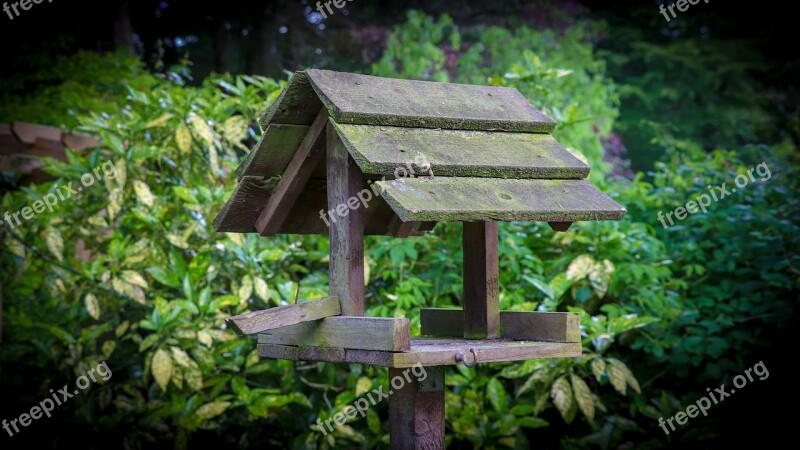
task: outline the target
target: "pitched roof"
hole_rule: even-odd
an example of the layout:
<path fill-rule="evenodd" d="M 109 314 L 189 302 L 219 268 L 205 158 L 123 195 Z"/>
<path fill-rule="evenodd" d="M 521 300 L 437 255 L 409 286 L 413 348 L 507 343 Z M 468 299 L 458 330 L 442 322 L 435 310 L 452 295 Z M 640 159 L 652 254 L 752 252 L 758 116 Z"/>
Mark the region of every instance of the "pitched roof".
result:
<path fill-rule="evenodd" d="M 319 133 L 319 120 L 327 117 L 366 179 L 395 178 L 398 168 L 411 168 L 419 177 L 377 182 L 384 195 L 373 200 L 365 211 L 365 234 L 394 234 L 393 221 L 414 222 L 501 220 L 532 220 L 554 222 L 571 222 L 581 220 L 620 220 L 626 210 L 586 180 L 590 168 L 569 152 L 550 135 L 556 123 L 534 108 L 516 89 L 403 80 L 321 70 L 298 72 L 260 121 L 265 134 L 236 172 L 240 185 L 215 221 L 217 231 L 256 232 L 256 221 L 275 190 L 276 184 L 311 132 Z M 330 209 L 325 189 L 326 169 L 322 162 L 307 175 L 308 180 L 278 232 L 282 233 L 327 234 L 327 228 L 318 211 Z M 324 140 L 315 134 L 305 146 L 324 146 Z M 430 171 L 423 172 L 422 160 L 430 165 Z"/>

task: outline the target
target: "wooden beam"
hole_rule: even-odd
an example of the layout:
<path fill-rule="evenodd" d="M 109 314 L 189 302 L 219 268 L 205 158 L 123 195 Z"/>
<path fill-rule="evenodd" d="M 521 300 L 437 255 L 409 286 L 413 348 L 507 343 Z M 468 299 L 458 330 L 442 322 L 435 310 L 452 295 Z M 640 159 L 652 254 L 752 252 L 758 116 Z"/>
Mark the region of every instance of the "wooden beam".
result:
<path fill-rule="evenodd" d="M 463 353 L 468 363 L 473 364 L 473 349 L 478 363 L 503 362 L 566 357 L 579 357 L 582 353 L 582 344 L 576 343 L 542 342 L 496 340 L 472 340 L 445 338 L 420 338 L 411 340 L 411 350 L 402 352 L 393 352 L 343 348 L 317 347 L 303 347 L 275 344 L 258 343 L 259 356 L 271 358 L 309 361 L 359 363 L 387 367 L 398 367 L 405 368 L 417 365 L 430 366 L 453 365 L 462 364 L 455 359 L 456 354 Z"/>
<path fill-rule="evenodd" d="M 410 369 L 389 368 L 389 377 L 392 388 L 389 400 L 390 441 L 390 448 L 396 450 L 414 449 L 419 450 L 445 450 L 445 413 L 444 372 L 443 367 L 429 367 L 425 372 L 424 380 L 420 382 L 419 378 L 407 373 Z"/>
<path fill-rule="evenodd" d="M 548 224 L 552 230 L 553 230 L 557 232 L 566 232 L 570 228 L 573 223 L 574 222 L 548 222 Z"/>
<path fill-rule="evenodd" d="M 563 312 L 536 312 L 500 311 L 500 336 L 504 339 L 528 341 L 574 343 L 581 343 L 580 318 L 579 313 Z M 420 312 L 421 334 L 425 336 L 444 337 L 459 337 L 463 335 L 462 311 L 458 309 L 423 308 Z"/>
<path fill-rule="evenodd" d="M 289 212 L 295 203 L 317 165 L 325 154 L 325 129 L 328 119 L 327 109 L 322 108 L 296 150 L 291 161 L 282 175 L 280 181 L 256 222 L 256 228 L 261 236 L 272 236 L 276 235 Z"/>
<path fill-rule="evenodd" d="M 409 320 L 404 318 L 342 317 L 336 316 L 315 321 L 298 323 L 294 325 L 266 331 L 259 334 L 259 343 L 300 346 L 323 347 L 400 352 L 410 350 L 410 341 Z"/>
<path fill-rule="evenodd" d="M 272 124 L 264 131 L 262 138 L 252 149 L 236 170 L 237 181 L 246 176 L 272 177 L 282 175 L 291 161 L 298 147 L 307 133 L 310 126 L 302 125 Z"/>
<path fill-rule="evenodd" d="M 339 297 L 342 303 L 342 314 L 348 316 L 364 316 L 364 209 L 362 204 L 351 207 L 354 198 L 358 202 L 357 194 L 363 189 L 363 175 L 336 132 L 333 123 L 329 122 L 327 126 L 327 182 L 328 210 L 332 212 L 327 216 L 329 221 L 330 254 L 329 273 L 329 289 L 330 295 Z"/>
<path fill-rule="evenodd" d="M 317 320 L 327 317 L 339 315 L 341 311 L 339 299 L 335 297 L 327 297 L 320 300 L 301 302 L 296 304 L 277 307 L 259 311 L 255 311 L 240 315 L 227 318 L 226 323 L 240 335 L 248 335 L 282 327 L 288 326 L 307 321 Z"/>
<path fill-rule="evenodd" d="M 464 337 L 475 339 L 489 339 L 498 337 L 499 315 L 499 267 L 498 244 L 498 227 L 497 222 L 465 222 L 463 226 L 463 294 Z"/>

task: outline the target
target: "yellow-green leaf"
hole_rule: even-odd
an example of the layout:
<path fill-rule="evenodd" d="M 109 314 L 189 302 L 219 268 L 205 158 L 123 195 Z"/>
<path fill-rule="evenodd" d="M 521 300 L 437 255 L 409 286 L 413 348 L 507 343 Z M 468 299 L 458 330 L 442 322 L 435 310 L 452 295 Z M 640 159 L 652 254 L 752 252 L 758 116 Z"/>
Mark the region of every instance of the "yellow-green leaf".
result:
<path fill-rule="evenodd" d="M 219 415 L 223 412 L 230 406 L 231 402 L 212 402 L 201 406 L 196 412 L 196 415 L 201 419 L 206 420 L 210 419 Z"/>
<path fill-rule="evenodd" d="M 207 146 L 213 146 L 214 141 L 213 132 L 207 122 L 201 117 L 197 115 L 193 115 L 189 122 L 190 126 L 197 136 L 198 136 L 204 141 Z"/>
<path fill-rule="evenodd" d="M 165 113 L 158 118 L 151 121 L 146 124 L 146 128 L 152 128 L 157 127 L 163 125 L 170 119 L 175 116 L 170 113 Z"/>
<path fill-rule="evenodd" d="M 189 388 L 195 391 L 200 391 L 203 386 L 203 381 L 202 372 L 193 360 L 189 367 L 184 368 L 184 380 Z"/>
<path fill-rule="evenodd" d="M 608 363 L 612 366 L 615 367 L 623 374 L 625 382 L 637 393 L 641 393 L 640 385 L 630 369 L 621 361 L 615 358 L 607 358 Z"/>
<path fill-rule="evenodd" d="M 600 358 L 592 360 L 591 365 L 591 369 L 597 381 L 600 381 L 606 369 L 606 365 L 604 361 Z"/>
<path fill-rule="evenodd" d="M 155 198 L 147 184 L 140 180 L 135 180 L 133 183 L 135 193 L 140 202 L 148 207 L 152 207 L 154 203 Z"/>
<path fill-rule="evenodd" d="M 123 270 L 121 274 L 122 279 L 127 282 L 136 286 L 139 286 L 146 289 L 148 285 L 146 281 L 142 275 L 135 271 L 129 270 Z"/>
<path fill-rule="evenodd" d="M 199 331 L 198 330 L 197 338 L 199 342 L 207 347 L 211 347 L 213 344 L 213 338 L 211 334 L 207 331 L 203 330 Z"/>
<path fill-rule="evenodd" d="M 551 397 L 554 404 L 561 414 L 564 419 L 567 420 L 574 402 L 573 393 L 569 382 L 565 377 L 561 377 L 551 386 Z"/>
<path fill-rule="evenodd" d="M 116 348 L 116 341 L 112 340 L 111 340 L 104 342 L 101 349 L 104 359 L 105 359 L 109 358 Z"/>
<path fill-rule="evenodd" d="M 574 374 L 571 374 L 571 380 L 574 396 L 580 409 L 590 422 L 593 422 L 595 415 L 595 406 L 592 392 L 584 380 Z"/>
<path fill-rule="evenodd" d="M 178 363 L 178 365 L 183 367 L 187 367 L 191 366 L 192 362 L 191 358 L 190 358 L 186 352 L 178 347 L 174 346 L 170 349 L 174 360 Z"/>
<path fill-rule="evenodd" d="M 166 390 L 173 372 L 173 364 L 172 359 L 166 351 L 162 349 L 158 349 L 153 356 L 151 364 L 151 369 L 154 379 L 164 392 Z"/>
<path fill-rule="evenodd" d="M 87 311 L 92 318 L 96 320 L 100 318 L 100 308 L 98 300 L 94 294 L 88 293 L 85 297 L 84 301 Z"/>
<path fill-rule="evenodd" d="M 175 135 L 175 139 L 178 149 L 183 153 L 189 153 L 191 150 L 192 142 L 192 138 L 191 133 L 188 127 L 183 123 L 181 123 L 176 130 Z"/>
<path fill-rule="evenodd" d="M 589 255 L 584 254 L 577 257 L 571 262 L 567 269 L 566 275 L 568 280 L 576 280 L 584 278 L 591 273 L 594 268 L 595 262 L 593 258 Z"/>
<path fill-rule="evenodd" d="M 226 139 L 230 142 L 235 144 L 245 139 L 249 126 L 249 120 L 243 116 L 237 115 L 229 118 L 222 124 L 222 131 Z"/>
<path fill-rule="evenodd" d="M 608 375 L 612 385 L 619 393 L 625 395 L 626 391 L 626 375 L 624 370 L 618 365 L 609 360 L 607 366 L 606 365 Z"/>
<path fill-rule="evenodd" d="M 57 229 L 53 228 L 48 228 L 45 233 L 45 241 L 47 246 L 50 251 L 59 261 L 63 261 L 63 253 L 64 243 L 61 234 Z"/>
<path fill-rule="evenodd" d="M 361 377 L 357 382 L 355 396 L 359 397 L 365 393 L 369 392 L 372 386 L 372 381 L 367 377 Z"/>
<path fill-rule="evenodd" d="M 255 277 L 253 281 L 254 281 L 254 289 L 256 294 L 259 298 L 265 302 L 268 302 L 270 298 L 270 294 L 267 283 L 263 279 L 259 277 Z"/>
<path fill-rule="evenodd" d="M 20 258 L 25 259 L 26 253 L 25 247 L 17 239 L 11 238 L 6 240 L 9 249 L 12 254 Z"/>
<path fill-rule="evenodd" d="M 253 291 L 253 278 L 249 275 L 245 275 L 242 279 L 242 284 L 238 291 L 238 295 L 241 300 L 244 301 L 248 300 L 251 296 Z"/>

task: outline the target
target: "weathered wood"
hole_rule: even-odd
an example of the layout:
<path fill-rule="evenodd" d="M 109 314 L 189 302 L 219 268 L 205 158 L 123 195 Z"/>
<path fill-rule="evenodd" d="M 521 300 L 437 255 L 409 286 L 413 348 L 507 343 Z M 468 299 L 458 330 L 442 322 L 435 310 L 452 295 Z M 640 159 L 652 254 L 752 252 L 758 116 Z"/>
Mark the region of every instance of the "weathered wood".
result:
<path fill-rule="evenodd" d="M 474 339 L 490 339 L 498 337 L 499 315 L 499 280 L 498 227 L 497 222 L 465 222 L 463 226 L 463 299 L 464 337 Z"/>
<path fill-rule="evenodd" d="M 221 232 L 248 233 L 257 233 L 256 222 L 264 206 L 268 201 L 278 180 L 246 176 L 241 181 L 214 221 L 215 230 Z M 279 230 L 279 234 L 328 235 L 330 230 L 320 215 L 320 211 L 328 211 L 326 182 L 312 179 L 306 185 Z M 390 235 L 388 225 L 395 214 L 381 197 L 374 197 L 369 203 L 369 207 L 364 211 L 365 235 Z M 412 234 L 421 235 L 425 230 L 421 229 Z"/>
<path fill-rule="evenodd" d="M 464 334 L 464 316 L 463 309 L 459 308 L 420 308 L 420 332 L 422 336 L 442 337 L 461 338 Z"/>
<path fill-rule="evenodd" d="M 553 342 L 581 343 L 580 314 L 568 312 L 535 312 L 503 311 L 501 315 L 501 333 L 504 338 L 520 340 L 531 340 Z"/>
<path fill-rule="evenodd" d="M 346 149 L 330 121 L 327 127 L 327 165 L 328 207 L 338 212 L 330 217 L 329 230 L 330 246 L 329 291 L 331 295 L 338 296 L 342 302 L 342 314 L 349 316 L 364 316 L 364 207 L 360 204 L 354 208 L 350 207 L 352 199 L 358 200 L 357 195 L 361 190 L 364 183 L 362 173 Z"/>
<path fill-rule="evenodd" d="M 403 450 L 409 449 L 422 450 L 445 450 L 445 415 L 444 370 L 440 367 L 430 367 L 425 373 L 425 382 L 439 387 L 438 389 L 421 391 L 421 382 L 413 376 L 403 374 L 410 369 L 389 368 L 389 377 L 393 390 L 388 391 L 392 395 L 389 399 L 390 449 Z"/>
<path fill-rule="evenodd" d="M 282 175 L 295 154 L 298 147 L 303 140 L 308 131 L 308 126 L 298 125 L 271 124 L 264 132 L 261 140 L 254 147 L 236 170 L 236 174 L 238 181 L 247 176 L 273 177 Z"/>
<path fill-rule="evenodd" d="M 84 150 L 88 148 L 92 148 L 97 147 L 101 145 L 100 141 L 90 136 L 75 134 L 65 134 L 62 138 L 62 143 L 67 147 L 76 151 L 80 151 Z"/>
<path fill-rule="evenodd" d="M 13 121 L 10 127 L 14 135 L 22 142 L 28 144 L 36 144 L 37 138 L 60 142 L 63 133 L 60 129 L 42 125 Z"/>
<path fill-rule="evenodd" d="M 339 348 L 335 353 L 330 348 L 316 347 L 292 347 L 299 351 L 286 350 L 283 346 L 276 348 L 274 344 L 258 344 L 259 356 L 297 360 L 359 363 L 387 367 L 411 367 L 417 364 L 425 366 L 455 365 L 461 363 L 456 361 L 455 356 L 459 352 L 465 355 L 471 365 L 473 361 L 472 349 L 477 354 L 479 363 L 499 362 L 568 357 L 577 357 L 581 355 L 582 347 L 580 343 L 513 341 L 503 339 L 487 340 L 472 340 L 440 338 L 420 338 L 411 340 L 411 350 L 403 352 L 393 352 Z M 337 355 L 333 360 L 331 354 Z M 287 356 L 275 356 L 279 354 Z"/>
<path fill-rule="evenodd" d="M 572 222 L 582 220 L 621 220 L 626 212 L 625 208 L 613 200 L 586 180 L 520 180 L 488 178 L 434 177 L 417 178 L 376 182 L 383 191 L 382 196 L 403 221 L 527 221 Z"/>
<path fill-rule="evenodd" d="M 576 343 L 581 343 L 580 317 L 579 313 L 563 312 L 535 312 L 501 311 L 499 333 L 502 338 L 525 341 Z M 464 334 L 462 309 L 424 308 L 420 312 L 421 334 L 425 336 L 440 337 L 459 337 Z"/>
<path fill-rule="evenodd" d="M 424 166 L 429 165 L 435 176 L 462 177 L 566 179 L 585 179 L 591 168 L 568 151 L 550 135 L 531 133 L 515 133 L 375 126 L 337 124 L 337 129 L 349 151 L 364 173 L 401 177 L 413 170 L 415 176 L 428 176 L 428 170 Z"/>
<path fill-rule="evenodd" d="M 310 125 L 314 119 L 322 105 L 314 90 L 311 86 L 305 72 L 296 72 L 292 77 L 278 98 L 258 121 L 263 130 L 271 123 L 283 124 Z"/>
<path fill-rule="evenodd" d="M 555 122 L 532 106 L 524 96 L 512 88 L 405 80 L 313 69 L 306 71 L 313 87 L 337 123 L 430 128 L 547 133 L 554 131 Z"/>
<path fill-rule="evenodd" d="M 227 318 L 226 323 L 240 335 L 247 335 L 259 333 L 265 331 L 297 324 L 302 322 L 318 320 L 327 317 L 336 316 L 341 313 L 339 298 L 333 297 L 327 297 L 319 300 L 302 302 L 248 313 Z"/>
<path fill-rule="evenodd" d="M 289 326 L 265 331 L 259 334 L 259 343 L 317 347 L 326 347 L 397 352 L 410 350 L 410 335 L 408 318 L 384 318 L 337 316 L 314 321 L 304 322 Z"/>
<path fill-rule="evenodd" d="M 256 222 L 256 228 L 261 236 L 274 236 L 279 230 L 309 179 L 312 173 L 325 155 L 325 131 L 328 119 L 327 109 L 321 108 L 316 118 L 298 147 L 291 161 L 282 175 L 280 181 L 270 197 L 267 203 Z"/>
<path fill-rule="evenodd" d="M 567 232 L 573 223 L 574 222 L 548 222 L 548 224 L 552 230 L 559 232 Z"/>

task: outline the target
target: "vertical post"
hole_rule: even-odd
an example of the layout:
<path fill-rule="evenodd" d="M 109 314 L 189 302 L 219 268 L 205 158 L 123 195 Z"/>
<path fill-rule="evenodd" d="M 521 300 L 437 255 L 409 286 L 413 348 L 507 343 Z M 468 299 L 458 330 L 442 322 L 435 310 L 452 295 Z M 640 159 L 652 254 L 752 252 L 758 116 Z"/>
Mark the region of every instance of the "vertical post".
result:
<path fill-rule="evenodd" d="M 327 188 L 330 247 L 330 278 L 329 287 L 330 295 L 339 297 L 343 316 L 364 316 L 364 232 L 363 207 L 359 204 L 356 208 L 351 208 L 358 200 L 357 194 L 363 189 L 363 174 L 341 141 L 330 120 L 326 127 L 327 139 Z"/>
<path fill-rule="evenodd" d="M 499 337 L 499 284 L 498 227 L 496 222 L 464 222 L 463 227 L 463 285 L 464 337 L 472 339 L 485 339 Z"/>
<path fill-rule="evenodd" d="M 418 381 L 419 377 L 409 368 L 402 369 L 394 368 L 389 368 L 389 379 L 392 386 L 389 408 L 390 430 L 390 449 L 395 450 L 445 450 L 445 409 L 444 386 L 444 366 L 424 367 L 426 375 L 422 381 Z M 400 382 L 394 380 L 402 380 L 402 386 L 398 389 Z"/>

